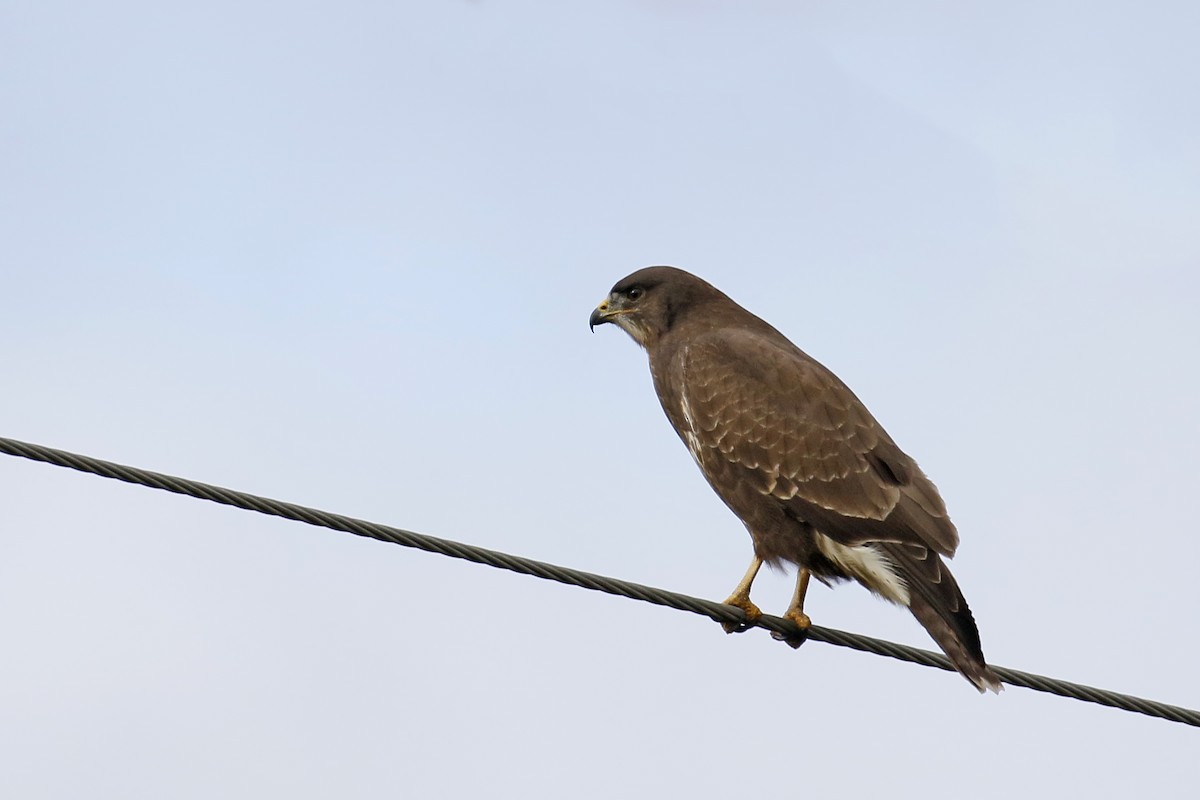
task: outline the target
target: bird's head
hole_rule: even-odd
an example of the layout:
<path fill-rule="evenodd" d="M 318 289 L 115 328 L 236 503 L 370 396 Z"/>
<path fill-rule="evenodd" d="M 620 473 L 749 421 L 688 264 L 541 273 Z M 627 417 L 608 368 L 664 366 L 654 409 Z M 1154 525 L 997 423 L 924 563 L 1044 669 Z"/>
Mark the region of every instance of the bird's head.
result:
<path fill-rule="evenodd" d="M 706 300 L 714 296 L 722 296 L 716 289 L 698 277 L 673 267 L 655 266 L 637 271 L 617 282 L 608 295 L 591 314 L 589 322 L 591 328 L 604 323 L 613 323 L 625 331 L 642 347 L 649 348 Z"/>

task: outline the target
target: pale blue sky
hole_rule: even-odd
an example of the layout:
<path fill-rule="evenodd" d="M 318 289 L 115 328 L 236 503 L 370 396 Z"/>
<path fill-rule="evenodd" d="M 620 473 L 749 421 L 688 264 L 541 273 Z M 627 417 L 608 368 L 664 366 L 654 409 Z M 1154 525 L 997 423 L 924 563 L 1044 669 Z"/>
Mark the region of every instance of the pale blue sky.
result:
<path fill-rule="evenodd" d="M 409 2 L 0 3 L 0 319 L 8 381 L 0 397 L 0 433 L 715 599 L 726 596 L 749 559 L 749 537 L 707 488 L 656 405 L 642 353 L 614 329 L 587 330 L 587 315 L 616 279 L 648 263 L 672 263 L 698 273 L 774 324 L 843 377 L 940 486 L 963 537 L 954 564 L 992 662 L 1196 707 L 1196 479 L 1200 263 L 1200 6 L 1190 3 Z M 710 621 L 8 458 L 0 462 L 1 795 L 20 798 L 777 796 L 1189 796 L 1197 734 L 1184 727 L 1021 690 L 981 698 L 958 677 L 812 643 L 795 653 L 759 632 L 728 638 Z M 812 591 L 808 609 L 817 623 L 934 647 L 909 614 L 848 586 Z M 763 575 L 755 599 L 776 614 L 787 605 L 790 576 Z"/>

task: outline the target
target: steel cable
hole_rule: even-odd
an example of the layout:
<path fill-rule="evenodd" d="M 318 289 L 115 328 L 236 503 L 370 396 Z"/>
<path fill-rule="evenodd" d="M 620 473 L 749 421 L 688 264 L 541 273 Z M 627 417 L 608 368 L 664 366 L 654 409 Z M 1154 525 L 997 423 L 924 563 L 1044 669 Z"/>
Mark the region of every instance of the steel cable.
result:
<path fill-rule="evenodd" d="M 154 472 L 31 443 L 0 437 L 0 452 L 100 476 L 388 542 L 425 551 L 701 615 L 718 622 L 748 625 L 744 613 L 732 606 L 661 589 L 354 518 L 161 473 Z M 996 674 L 1007 684 L 1200 727 L 1199 711 L 991 664 Z M 814 625 L 808 630 L 807 639 L 953 672 L 954 668 L 944 655 L 868 636 Z M 765 614 L 749 626 L 765 628 L 778 638 L 795 641 L 803 638 L 801 631 L 789 620 Z"/>

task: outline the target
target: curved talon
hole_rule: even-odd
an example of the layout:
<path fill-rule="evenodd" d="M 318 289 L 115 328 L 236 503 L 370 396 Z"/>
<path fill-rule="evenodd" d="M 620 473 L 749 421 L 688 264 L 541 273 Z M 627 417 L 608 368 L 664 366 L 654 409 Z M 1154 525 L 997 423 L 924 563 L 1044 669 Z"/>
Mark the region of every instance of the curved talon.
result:
<path fill-rule="evenodd" d="M 812 624 L 810 617 L 799 610 L 790 610 L 782 616 L 794 623 L 799 629 L 799 635 L 773 632 L 772 637 L 777 640 L 784 642 L 794 649 L 799 648 L 808 639 L 808 631 Z"/>
<path fill-rule="evenodd" d="M 789 611 L 784 614 L 784 618 L 789 620 L 796 624 L 802 631 L 806 632 L 811 627 L 812 623 L 810 617 L 801 611 Z"/>
<path fill-rule="evenodd" d="M 808 639 L 808 632 L 812 625 L 811 620 L 803 611 L 803 605 L 811 574 L 807 568 L 802 567 L 798 570 L 796 585 L 792 600 L 783 616 L 784 619 L 792 621 L 799 630 L 798 634 L 787 634 L 773 633 L 773 638 L 785 642 L 794 649 L 799 647 Z"/>
<path fill-rule="evenodd" d="M 728 633 L 739 633 L 749 629 L 762 615 L 760 609 L 751 602 L 749 595 L 753 581 L 762 565 L 762 560 L 755 555 L 745 575 L 732 594 L 723 603 L 740 609 L 746 614 L 746 621 L 738 623 L 721 623 L 723 629 Z"/>
<path fill-rule="evenodd" d="M 753 627 L 755 622 L 762 616 L 761 610 L 746 597 L 740 597 L 734 595 L 724 601 L 725 604 L 741 609 L 746 616 L 746 620 L 740 623 L 726 622 L 721 623 L 722 628 L 728 633 L 741 633 Z"/>

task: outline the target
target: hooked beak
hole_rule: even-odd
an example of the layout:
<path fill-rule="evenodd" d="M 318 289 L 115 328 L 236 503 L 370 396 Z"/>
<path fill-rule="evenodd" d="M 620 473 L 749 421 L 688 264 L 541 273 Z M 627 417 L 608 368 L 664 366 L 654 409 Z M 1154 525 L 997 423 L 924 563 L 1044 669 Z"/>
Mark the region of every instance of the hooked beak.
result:
<path fill-rule="evenodd" d="M 618 313 L 613 310 L 611 305 L 610 298 L 606 298 L 592 312 L 589 319 L 589 329 L 594 332 L 594 328 L 599 325 L 611 322 L 612 318 Z"/>

